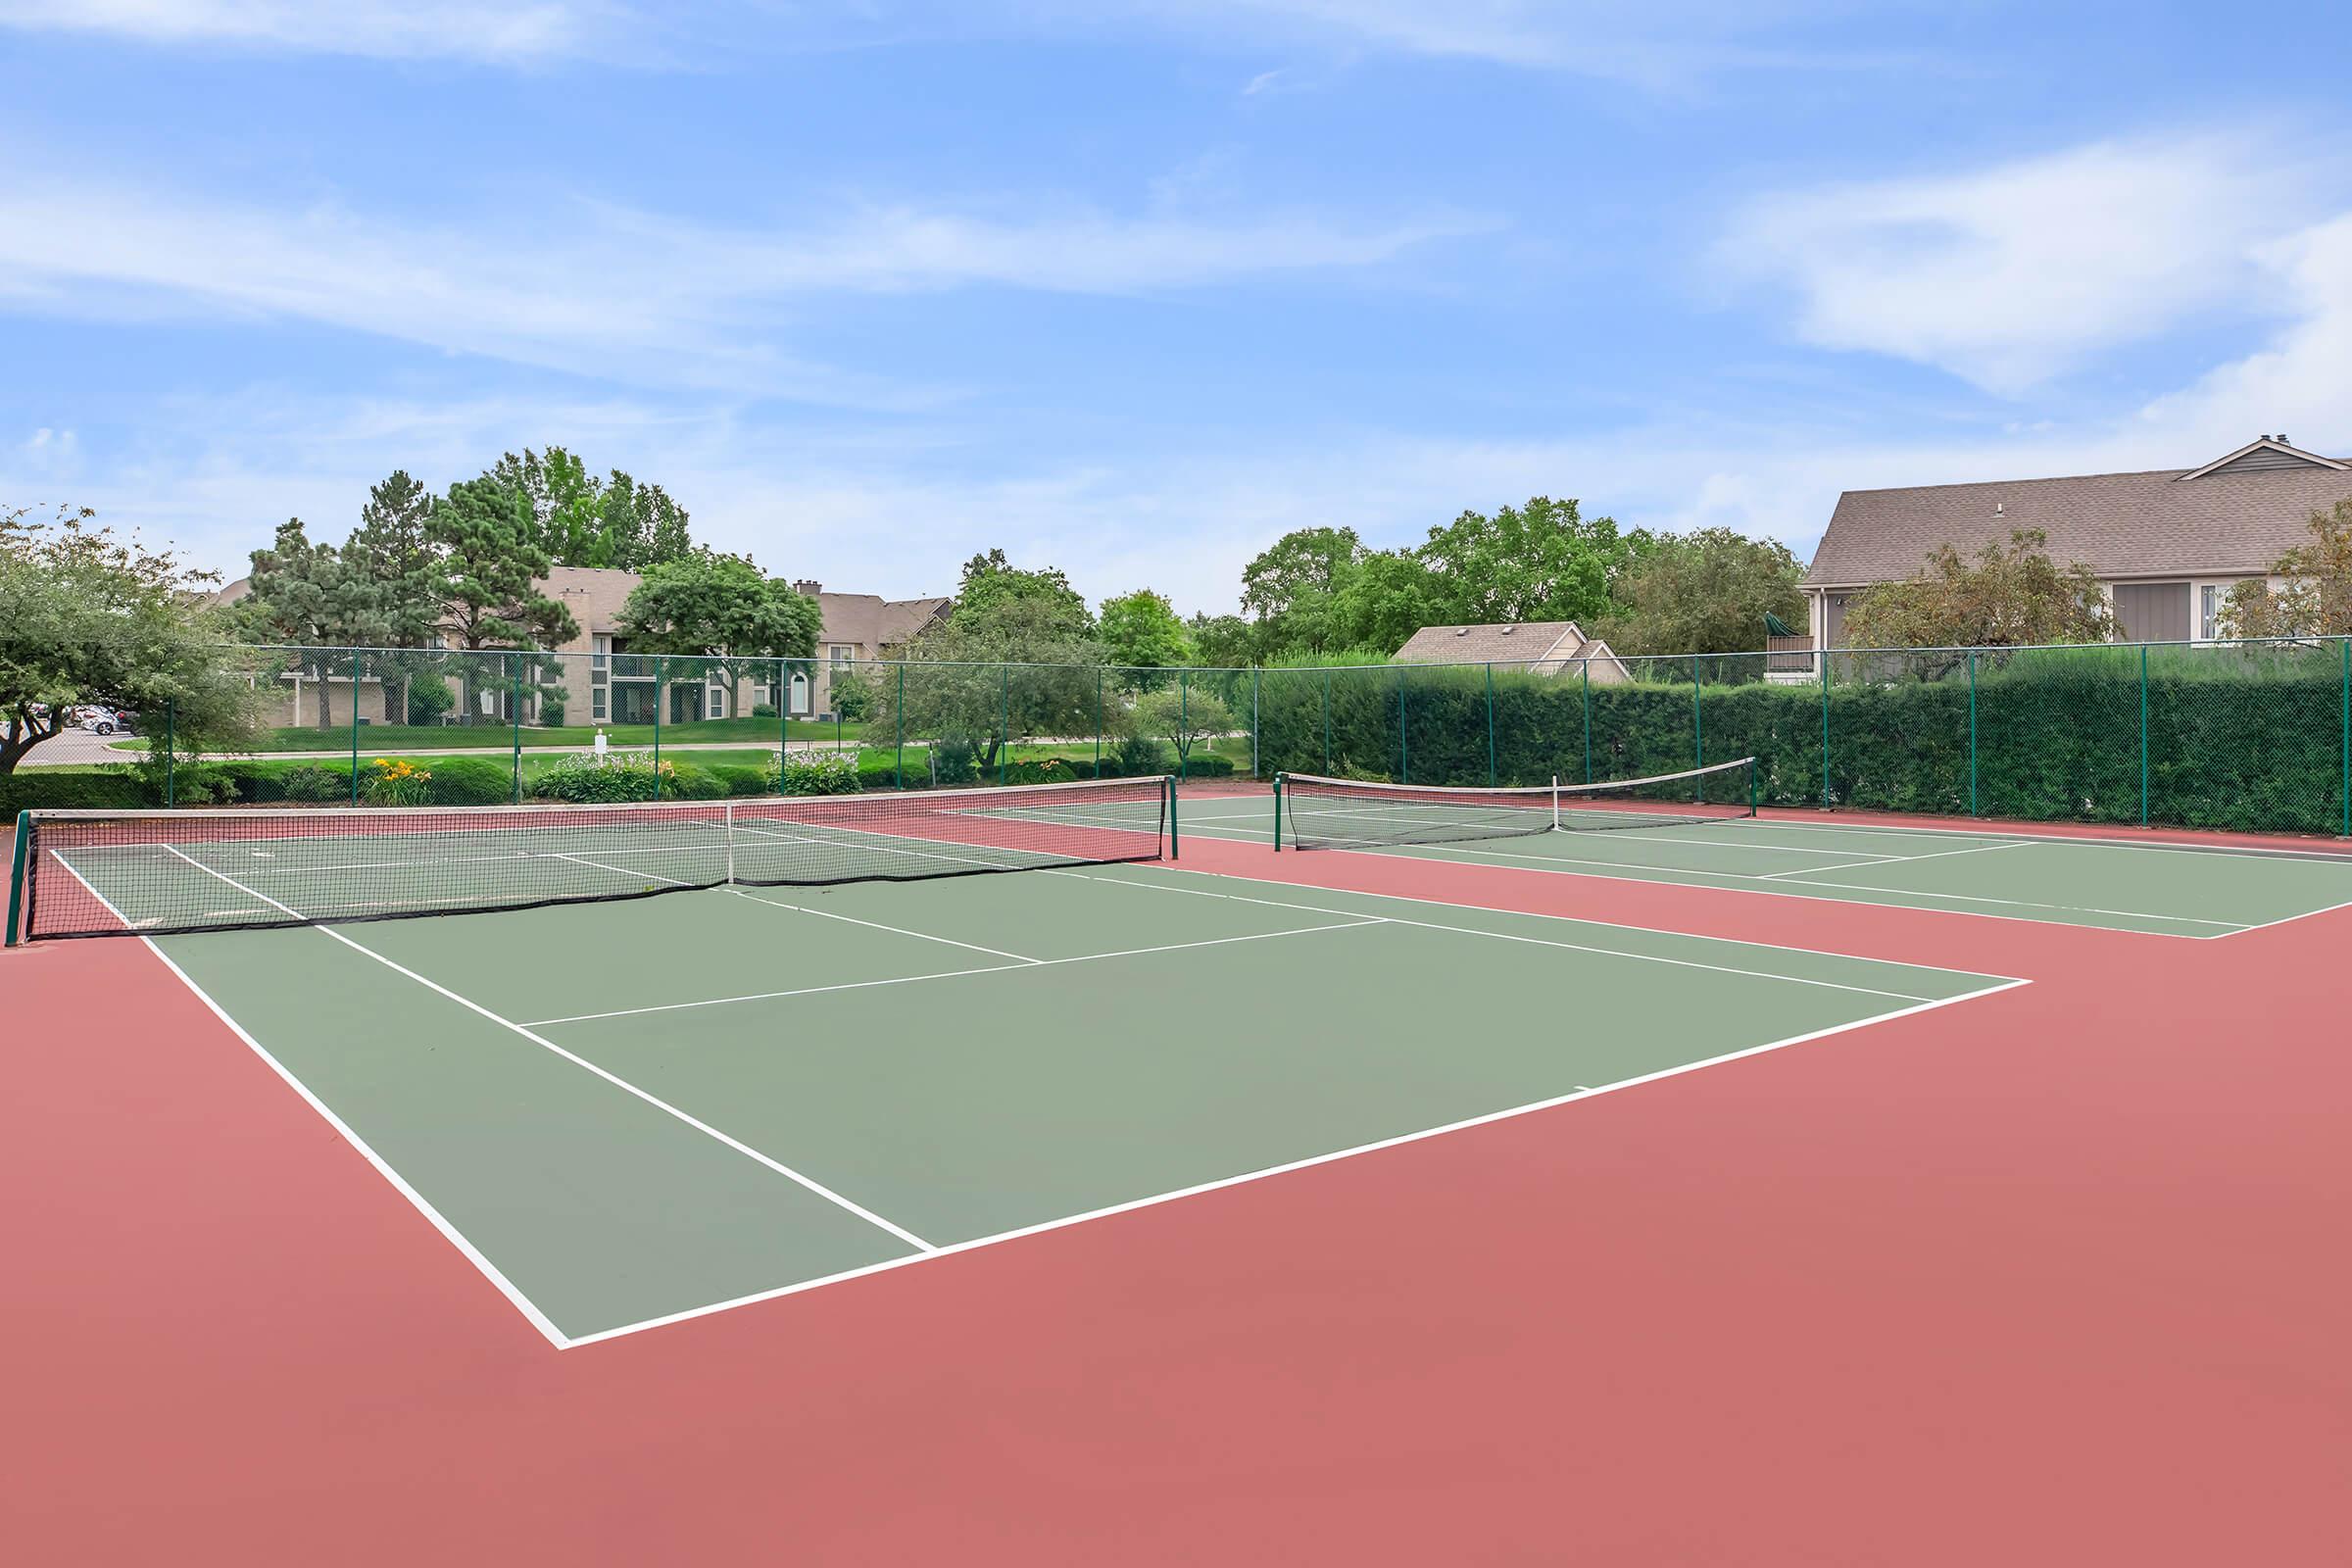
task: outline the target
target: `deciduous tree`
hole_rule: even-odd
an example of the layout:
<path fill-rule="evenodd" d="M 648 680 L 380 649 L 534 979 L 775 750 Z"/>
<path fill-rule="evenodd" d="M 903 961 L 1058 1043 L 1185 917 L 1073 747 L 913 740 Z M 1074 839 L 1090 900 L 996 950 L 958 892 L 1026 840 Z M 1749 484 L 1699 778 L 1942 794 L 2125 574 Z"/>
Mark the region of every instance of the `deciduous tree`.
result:
<path fill-rule="evenodd" d="M 2114 623 L 2097 579 L 2086 564 L 2058 565 L 2048 554 L 2042 531 L 2014 530 L 2007 546 L 1988 544 L 1967 558 L 1949 543 L 1931 553 L 1922 570 L 1910 578 L 1872 587 L 1852 601 L 1842 625 L 1845 644 L 1862 648 L 1991 647 L 2108 641 Z"/>
<path fill-rule="evenodd" d="M 2309 517 L 2310 540 L 2283 553 L 2272 569 L 2281 583 L 2275 590 L 2266 578 L 2247 579 L 2231 586 L 2220 617 L 2225 635 L 2242 638 L 2352 637 L 2352 500 L 2339 500 L 2329 511 L 2314 511 Z"/>

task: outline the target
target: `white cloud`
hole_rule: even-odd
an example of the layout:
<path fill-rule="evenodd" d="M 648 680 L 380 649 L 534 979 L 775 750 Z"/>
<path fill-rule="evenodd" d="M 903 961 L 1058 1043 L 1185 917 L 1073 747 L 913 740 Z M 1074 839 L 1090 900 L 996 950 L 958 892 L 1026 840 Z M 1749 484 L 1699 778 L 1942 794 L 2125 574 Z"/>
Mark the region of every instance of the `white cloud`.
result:
<path fill-rule="evenodd" d="M 1070 208 L 995 217 L 902 206 L 858 208 L 808 230 L 721 229 L 661 215 L 584 203 L 536 214 L 528 232 L 402 224 L 323 204 L 300 211 L 227 206 L 129 186 L 0 172 L 0 300 L 90 318 L 150 318 L 171 304 L 190 313 L 305 319 L 456 351 L 637 379 L 875 406 L 922 405 L 939 389 L 906 389 L 801 360 L 780 344 L 793 310 L 828 294 L 943 291 L 979 285 L 1099 295 L 1194 288 L 1272 274 L 1374 267 L 1429 240 L 1489 227 L 1483 220 L 1448 214 L 1360 226 L 1301 214 L 1221 220 L 1156 208 L 1137 218 Z M 48 237 L 74 233 L 70 248 Z"/>
<path fill-rule="evenodd" d="M 2078 366 L 2101 350 L 2156 336 L 2203 313 L 2266 306 L 2257 255 L 2263 245 L 2308 220 L 2310 205 L 2300 177 L 2254 141 L 2218 136 L 2095 144 L 1964 174 L 1840 184 L 1766 198 L 1737 218 L 1716 258 L 1725 274 L 1786 285 L 1796 296 L 1795 334 L 1821 347 L 1881 353 L 1939 367 L 1997 393 L 2015 394 Z"/>
<path fill-rule="evenodd" d="M 398 59 L 448 57 L 506 64 L 583 55 L 618 56 L 617 35 L 630 29 L 626 11 L 594 0 L 0 0 L 0 26 L 95 33 L 162 45 L 195 44 Z"/>

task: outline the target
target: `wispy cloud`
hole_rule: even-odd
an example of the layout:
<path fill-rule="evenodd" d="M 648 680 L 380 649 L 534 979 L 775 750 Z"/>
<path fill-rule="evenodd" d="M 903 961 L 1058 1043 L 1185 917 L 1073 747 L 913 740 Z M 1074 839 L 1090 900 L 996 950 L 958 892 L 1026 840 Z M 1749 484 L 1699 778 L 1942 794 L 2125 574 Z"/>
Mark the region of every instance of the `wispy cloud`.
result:
<path fill-rule="evenodd" d="M 94 318 L 148 318 L 168 309 L 319 322 L 454 351 L 656 381 L 860 404 L 921 404 L 931 395 L 799 359 L 785 344 L 793 314 L 827 296 L 998 287 L 1066 293 L 1130 294 L 1206 287 L 1272 275 L 1374 267 L 1431 240 L 1484 229 L 1484 220 L 1444 214 L 1367 225 L 1298 214 L 1219 219 L 1157 206 L 1136 217 L 1069 207 L 997 217 L 900 205 L 859 207 L 808 230 L 727 229 L 631 209 L 584 203 L 538 212 L 528 232 L 402 223 L 324 204 L 299 210 L 241 207 L 100 181 L 0 175 L 0 300 Z M 74 234 L 70 248 L 47 237 Z"/>
<path fill-rule="evenodd" d="M 2078 366 L 2095 352 L 2164 333 L 2199 312 L 2260 310 L 2278 302 L 2261 289 L 2260 249 L 2311 220 L 2313 202 L 2300 173 L 2253 138 L 2210 136 L 2104 142 L 1968 173 L 1830 185 L 1764 198 L 1737 218 L 1715 259 L 1725 276 L 1785 286 L 1795 297 L 1794 333 L 1816 346 L 1886 354 L 1942 368 L 1995 392 L 2015 394 Z"/>
<path fill-rule="evenodd" d="M 591 55 L 623 59 L 618 42 L 640 28 L 625 8 L 598 0 L 0 0 L 0 26 L 98 34 L 159 45 L 201 45 L 394 59 L 452 58 L 493 63 L 514 63 Z"/>

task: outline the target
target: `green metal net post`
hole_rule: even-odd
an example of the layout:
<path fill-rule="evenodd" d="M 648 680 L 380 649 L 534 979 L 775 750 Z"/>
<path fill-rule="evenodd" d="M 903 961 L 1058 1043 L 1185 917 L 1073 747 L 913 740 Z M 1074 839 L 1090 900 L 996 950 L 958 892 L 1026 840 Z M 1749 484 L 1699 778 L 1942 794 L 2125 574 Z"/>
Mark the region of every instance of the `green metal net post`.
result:
<path fill-rule="evenodd" d="M 1496 785 L 1496 754 L 1494 674 L 1492 662 L 1485 665 L 1486 724 L 1487 734 L 1488 784 L 1491 789 Z"/>
<path fill-rule="evenodd" d="M 1165 796 L 1170 857 L 1171 860 L 1180 858 L 1180 847 L 1178 821 L 1178 796 L 1175 779 L 1168 779 L 1163 786 Z"/>
<path fill-rule="evenodd" d="M 903 662 L 898 665 L 895 709 L 895 728 L 894 784 L 900 790 L 904 791 L 905 706 L 906 668 Z"/>
<path fill-rule="evenodd" d="M 522 797 L 521 724 L 523 697 L 523 655 L 509 655 L 511 664 L 510 697 L 513 740 L 512 755 L 512 802 L 518 805 Z"/>
<path fill-rule="evenodd" d="M 1971 817 L 1979 816 L 1978 777 L 1978 710 L 1976 651 L 1971 649 L 1967 657 L 1968 700 L 1968 787 Z"/>
<path fill-rule="evenodd" d="M 2148 825 L 2150 801 L 2149 780 L 2148 648 L 2142 643 L 2139 653 L 2138 729 L 2139 733 L 2139 821 L 2143 827 Z"/>
<path fill-rule="evenodd" d="M 655 662 L 653 740 L 652 739 L 653 800 L 661 800 L 661 737 L 662 711 L 665 697 L 665 657 L 656 655 Z"/>
<path fill-rule="evenodd" d="M 22 916 L 23 895 L 31 834 L 30 811 L 21 811 L 15 821 L 15 833 L 9 888 L 4 947 L 13 947 L 19 944 L 19 928 Z"/>
<path fill-rule="evenodd" d="M 1274 823 L 1273 828 L 1273 848 L 1278 854 L 1282 849 L 1284 774 L 1278 772 L 1273 781 Z"/>

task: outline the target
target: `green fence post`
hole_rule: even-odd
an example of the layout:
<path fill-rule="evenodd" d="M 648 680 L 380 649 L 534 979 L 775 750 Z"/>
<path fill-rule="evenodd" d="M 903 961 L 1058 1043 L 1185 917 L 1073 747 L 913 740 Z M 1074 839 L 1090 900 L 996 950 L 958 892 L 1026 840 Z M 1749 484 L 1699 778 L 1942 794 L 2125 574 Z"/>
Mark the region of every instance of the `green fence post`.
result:
<path fill-rule="evenodd" d="M 782 791 L 782 770 L 788 760 L 790 710 L 790 660 L 778 658 L 770 690 L 775 699 L 779 728 L 779 768 L 778 791 Z"/>
<path fill-rule="evenodd" d="M 1189 777 L 1189 672 L 1180 670 L 1179 678 L 1180 690 L 1180 710 L 1179 735 L 1186 737 L 1187 743 L 1179 746 L 1179 777 Z"/>
<path fill-rule="evenodd" d="M 1969 809 L 1972 817 L 1979 815 L 1978 775 L 1978 703 L 1976 677 L 1976 652 L 1972 648 L 1967 655 L 1969 740 Z"/>
<path fill-rule="evenodd" d="M 1098 779 L 1100 778 L 1102 748 L 1104 702 L 1103 698 L 1105 671 L 1099 667 L 1098 678 L 1095 747 L 1095 762 Z"/>
<path fill-rule="evenodd" d="M 1261 763 L 1260 721 L 1260 669 L 1254 663 L 1251 667 L 1252 683 L 1250 733 L 1251 776 L 1254 780 L 1259 774 Z"/>
<path fill-rule="evenodd" d="M 906 665 L 902 662 L 898 665 L 895 710 L 895 726 L 894 784 L 897 789 L 904 791 L 904 738 L 905 722 L 904 706 L 906 675 Z"/>
<path fill-rule="evenodd" d="M 2341 685 L 2341 738 L 2343 804 L 2343 837 L 2352 838 L 2352 638 L 2339 643 L 2342 668 Z"/>
<path fill-rule="evenodd" d="M 1000 664 L 1001 704 L 998 757 L 998 783 L 1001 787 L 1005 781 L 1008 762 L 1009 743 L 1009 711 L 1008 685 L 1009 665 Z"/>
<path fill-rule="evenodd" d="M 1322 718 L 1325 775 L 1330 776 L 1332 767 L 1331 711 L 1331 670 L 1327 666 L 1324 671 L 1322 701 Z"/>
<path fill-rule="evenodd" d="M 1701 714 L 1699 662 L 1695 654 L 1691 660 L 1691 669 L 1693 684 L 1694 767 L 1704 767 L 1703 725 Z M 1697 782 L 1696 788 L 1703 793 L 1703 780 Z"/>
<path fill-rule="evenodd" d="M 1581 705 L 1583 723 L 1583 765 L 1584 781 L 1589 784 L 1592 781 L 1592 760 L 1590 657 L 1580 661 L 1582 686 Z"/>
<path fill-rule="evenodd" d="M 661 736 L 662 714 L 665 699 L 665 656 L 655 656 L 655 694 L 653 735 L 653 800 L 661 800 Z"/>
<path fill-rule="evenodd" d="M 510 702 L 511 700 L 513 734 L 512 778 L 512 804 L 519 804 L 522 797 L 521 764 L 522 655 L 512 655 Z"/>
<path fill-rule="evenodd" d="M 1824 810 L 1830 810 L 1832 804 L 1831 777 L 1831 740 L 1829 650 L 1825 646 L 1817 651 L 1821 663 L 1822 777 L 1821 804 Z"/>
<path fill-rule="evenodd" d="M 1487 733 L 1489 760 L 1489 787 L 1494 788 L 1497 783 L 1493 664 L 1490 661 L 1485 666 Z"/>
<path fill-rule="evenodd" d="M 23 906 L 23 898 L 31 833 L 29 809 L 19 813 L 15 821 L 15 833 L 9 890 L 4 947 L 19 946 L 19 929 Z"/>
<path fill-rule="evenodd" d="M 2140 817 L 2142 827 L 2148 825 L 2150 813 L 2149 789 L 2148 702 L 2148 648 L 2143 643 L 2140 648 L 2139 706 Z"/>
<path fill-rule="evenodd" d="M 358 803 L 359 757 L 361 748 L 359 698 L 358 657 L 355 651 L 353 658 L 351 687 L 352 720 L 351 726 L 353 792 L 353 805 Z"/>
<path fill-rule="evenodd" d="M 1399 784 L 1409 784 L 1409 746 L 1407 720 L 1405 679 L 1407 666 L 1399 666 L 1397 673 L 1397 691 L 1399 733 Z"/>
<path fill-rule="evenodd" d="M 167 699 L 165 706 L 165 807 L 170 808 L 175 804 L 175 739 L 174 735 L 175 700 Z"/>

